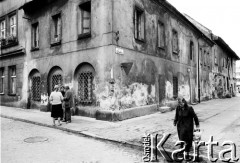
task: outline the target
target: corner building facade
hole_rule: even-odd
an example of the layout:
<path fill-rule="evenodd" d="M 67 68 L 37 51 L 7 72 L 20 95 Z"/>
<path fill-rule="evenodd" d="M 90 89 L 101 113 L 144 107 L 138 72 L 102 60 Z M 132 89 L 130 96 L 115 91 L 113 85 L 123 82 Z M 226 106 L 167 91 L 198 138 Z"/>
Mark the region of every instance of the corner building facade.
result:
<path fill-rule="evenodd" d="M 182 96 L 192 103 L 213 93 L 209 92 L 200 95 L 199 92 L 201 91 L 200 78 L 209 82 L 209 74 L 212 70 L 212 66 L 205 71 L 200 65 L 199 58 L 200 51 L 206 53 L 211 59 L 214 42 L 203 33 L 196 27 L 184 16 L 166 1 L 158 0 L 112 0 L 49 0 L 31 0 L 19 6 L 24 18 L 24 43 L 25 53 L 23 65 L 23 71 L 24 73 L 21 96 L 19 102 L 23 106 L 31 108 L 40 108 L 43 110 L 49 110 L 48 105 L 43 105 L 44 101 L 44 97 L 47 97 L 53 89 L 54 85 L 69 85 L 74 93 L 74 103 L 77 108 L 85 107 L 90 109 L 94 107 L 99 107 L 112 110 L 128 108 L 153 104 L 168 105 L 175 101 L 178 96 Z"/>

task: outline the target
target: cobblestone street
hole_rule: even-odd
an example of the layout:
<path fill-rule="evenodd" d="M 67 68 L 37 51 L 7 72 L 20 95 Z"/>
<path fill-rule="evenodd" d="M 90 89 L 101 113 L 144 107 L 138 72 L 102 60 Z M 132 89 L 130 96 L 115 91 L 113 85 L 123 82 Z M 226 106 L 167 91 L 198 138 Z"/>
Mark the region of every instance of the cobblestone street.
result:
<path fill-rule="evenodd" d="M 109 143 L 70 134 L 65 132 L 44 127 L 17 121 L 1 118 L 2 126 L 2 142 L 1 153 L 2 155 L 1 162 L 6 163 L 28 163 L 32 162 L 37 163 L 37 162 L 52 163 L 58 162 L 59 163 L 65 163 L 69 162 L 74 163 L 98 163 L 113 162 L 126 163 L 141 162 L 141 155 L 143 154 L 136 150 L 117 144 Z"/>
<path fill-rule="evenodd" d="M 173 125 L 173 120 L 175 113 L 175 111 L 164 113 L 157 113 L 127 120 L 118 122 L 113 122 L 101 121 L 90 118 L 79 116 L 72 116 L 72 124 L 64 124 L 60 127 L 55 127 L 52 130 L 50 114 L 49 112 L 41 112 L 37 110 L 28 110 L 1 106 L 1 116 L 16 120 L 32 123 L 38 125 L 45 126 L 50 128 L 40 128 L 44 131 L 40 135 L 38 128 L 35 132 L 37 126 L 26 124 L 32 127 L 20 127 L 21 131 L 16 130 L 15 127 L 19 125 L 23 122 L 15 121 L 13 122 L 8 120 L 2 121 L 2 130 L 4 134 L 2 136 L 2 141 L 13 139 L 18 139 L 23 145 L 23 139 L 34 136 L 44 136 L 53 138 L 59 135 L 69 135 L 68 132 L 87 136 L 102 140 L 109 140 L 105 142 L 117 142 L 122 145 L 127 144 L 135 148 L 137 147 L 139 151 L 132 151 L 136 156 L 128 158 L 131 162 L 137 160 L 137 161 L 141 160 L 142 151 L 142 136 L 149 133 L 152 134 L 172 133 L 171 137 L 164 146 L 167 149 L 173 150 L 177 148 L 174 145 L 178 139 L 176 133 L 176 129 Z M 199 104 L 193 106 L 196 113 L 200 120 L 200 127 L 203 131 L 202 136 L 202 140 L 206 142 L 209 140 L 210 136 L 213 136 L 214 140 L 219 142 L 219 146 L 214 148 L 215 156 L 222 149 L 221 145 L 223 141 L 230 140 L 236 144 L 237 150 L 237 156 L 239 156 L 240 146 L 240 139 L 239 141 L 240 133 L 240 113 L 239 115 L 240 107 L 240 96 L 228 99 L 219 99 L 202 102 Z M 66 145 L 73 155 L 68 155 L 77 159 L 79 155 L 75 155 L 76 147 L 74 141 L 66 143 L 67 138 L 55 143 L 60 146 L 56 150 L 62 149 Z M 101 148 L 97 148 L 93 145 L 89 149 L 100 149 L 105 153 L 109 153 L 108 150 L 116 149 L 120 150 L 124 146 L 114 147 L 105 147 L 101 141 L 102 146 Z M 12 154 L 12 150 L 15 148 L 14 144 L 10 144 L 6 147 L 10 150 L 6 150 L 1 154 L 6 157 Z M 207 159 L 207 146 L 201 147 L 203 152 L 202 155 Z M 83 141 L 78 139 L 83 139 L 78 137 L 73 139 L 77 142 Z M 30 129 L 35 129 L 33 130 L 34 135 L 31 134 Z M 14 149 L 17 151 L 25 151 L 22 149 Z M 58 131 L 54 129 L 58 129 L 69 132 Z M 98 152 L 94 150 L 94 156 Z M 80 142 L 79 150 L 82 146 Z M 70 147 L 74 144 L 73 148 Z M 13 135 L 10 138 L 9 135 Z M 21 136 L 18 138 L 15 136 Z M 63 147 L 60 145 L 64 144 Z M 11 134 L 7 132 L 12 132 Z"/>

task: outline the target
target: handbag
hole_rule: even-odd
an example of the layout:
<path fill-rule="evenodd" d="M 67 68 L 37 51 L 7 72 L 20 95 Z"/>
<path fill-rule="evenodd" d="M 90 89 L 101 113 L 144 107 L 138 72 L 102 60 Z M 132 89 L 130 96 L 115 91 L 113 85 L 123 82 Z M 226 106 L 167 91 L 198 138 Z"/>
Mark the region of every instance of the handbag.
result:
<path fill-rule="evenodd" d="M 193 141 L 199 142 L 201 139 L 201 137 L 203 130 L 199 129 L 194 129 L 193 136 Z"/>

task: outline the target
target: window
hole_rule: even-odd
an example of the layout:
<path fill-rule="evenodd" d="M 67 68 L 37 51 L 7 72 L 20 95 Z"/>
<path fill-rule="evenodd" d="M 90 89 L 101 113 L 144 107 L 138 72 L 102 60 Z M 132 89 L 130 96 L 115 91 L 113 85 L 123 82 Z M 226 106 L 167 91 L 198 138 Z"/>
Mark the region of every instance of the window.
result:
<path fill-rule="evenodd" d="M 15 14 L 11 16 L 10 16 L 9 20 L 10 18 L 10 36 L 12 36 L 16 37 L 16 15 Z"/>
<path fill-rule="evenodd" d="M 209 52 L 207 52 L 207 66 L 210 67 L 210 65 L 211 61 Z"/>
<path fill-rule="evenodd" d="M 204 66 L 206 66 L 207 58 L 206 54 L 206 50 L 204 50 Z"/>
<path fill-rule="evenodd" d="M 0 23 L 0 40 L 1 38 L 5 39 L 6 37 L 6 21 L 4 20 L 3 19 Z"/>
<path fill-rule="evenodd" d="M 199 56 L 199 58 L 200 56 L 199 61 L 202 66 L 203 61 L 202 60 L 203 57 L 202 48 L 200 48 Z"/>
<path fill-rule="evenodd" d="M 225 66 L 227 69 L 228 63 L 228 58 L 225 58 L 226 61 L 224 62 L 226 63 Z"/>
<path fill-rule="evenodd" d="M 165 44 L 165 33 L 164 35 L 165 31 L 165 28 L 163 23 L 159 22 L 158 25 L 158 47 L 160 48 L 164 48 Z"/>
<path fill-rule="evenodd" d="M 79 29 L 78 30 L 79 34 L 90 34 L 91 32 L 91 3 L 90 1 L 85 3 L 84 3 L 79 6 L 80 10 L 80 20 L 77 22 L 79 23 L 78 26 Z"/>
<path fill-rule="evenodd" d="M 9 93 L 12 94 L 16 94 L 16 66 L 10 66 L 9 69 L 9 75 L 10 79 L 9 86 Z"/>
<path fill-rule="evenodd" d="M 52 33 L 51 31 L 52 37 L 51 35 L 52 39 L 51 42 L 54 43 L 59 43 L 61 40 L 61 27 L 62 29 L 61 25 L 62 27 L 61 18 L 61 14 L 58 14 L 53 16 L 52 17 L 53 22 L 52 27 Z"/>
<path fill-rule="evenodd" d="M 40 101 L 41 99 L 40 84 L 41 80 L 40 82 L 40 76 L 38 75 L 34 75 L 32 78 L 32 84 L 31 88 L 32 92 L 32 100 L 36 101 Z"/>
<path fill-rule="evenodd" d="M 134 16 L 134 33 L 135 39 L 143 41 L 145 37 L 144 35 L 146 34 L 144 34 L 145 28 L 144 30 L 145 22 L 144 11 L 137 7 L 135 7 Z"/>
<path fill-rule="evenodd" d="M 87 72 L 81 72 L 78 77 L 78 94 L 80 99 L 80 103 L 84 104 L 88 104 L 92 103 L 93 98 L 92 97 L 92 93 L 93 89 L 92 91 L 93 81 L 93 73 L 89 71 L 85 71 Z"/>
<path fill-rule="evenodd" d="M 215 65 L 218 65 L 217 60 L 217 55 L 215 49 L 214 50 L 214 61 Z"/>
<path fill-rule="evenodd" d="M 32 48 L 34 49 L 39 47 L 39 25 L 40 24 L 36 23 L 32 25 Z"/>
<path fill-rule="evenodd" d="M 224 69 L 225 62 L 225 58 L 222 58 L 222 66 Z"/>
<path fill-rule="evenodd" d="M 194 45 L 192 41 L 190 41 L 190 60 L 193 60 L 194 50 Z"/>
<path fill-rule="evenodd" d="M 173 47 L 173 52 L 176 53 L 180 52 L 179 51 L 178 46 L 178 34 L 176 30 L 173 30 L 172 33 L 172 47 L 173 45 L 172 49 Z"/>
<path fill-rule="evenodd" d="M 178 96 L 178 78 L 177 77 L 173 77 L 173 98 L 177 98 Z"/>
<path fill-rule="evenodd" d="M 5 78 L 4 73 L 4 68 L 0 68 L 0 94 L 3 94 L 4 92 L 4 76 Z"/>

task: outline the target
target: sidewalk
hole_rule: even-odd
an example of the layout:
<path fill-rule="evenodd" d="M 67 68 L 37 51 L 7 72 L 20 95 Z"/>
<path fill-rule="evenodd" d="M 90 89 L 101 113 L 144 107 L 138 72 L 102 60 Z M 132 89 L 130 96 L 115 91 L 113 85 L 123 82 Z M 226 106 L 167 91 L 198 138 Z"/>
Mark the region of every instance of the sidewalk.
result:
<path fill-rule="evenodd" d="M 0 106 L 1 117 L 3 117 L 44 126 L 62 130 L 81 135 L 91 137 L 102 140 L 106 140 L 119 143 L 126 144 L 139 149 L 143 151 L 142 144 L 142 137 L 146 134 L 161 134 L 159 135 L 170 133 L 171 137 L 164 146 L 165 149 L 173 150 L 177 148 L 174 145 L 178 139 L 176 129 L 173 125 L 173 119 L 175 115 L 175 111 L 164 113 L 157 113 L 149 115 L 118 122 L 114 122 L 102 121 L 91 118 L 79 116 L 72 116 L 72 123 L 66 124 L 62 122 L 62 126 L 52 126 L 52 120 L 50 116 L 50 112 L 40 112 L 39 110 L 14 108 L 10 107 Z M 223 111 L 225 116 L 227 110 L 230 108 L 240 104 L 240 97 L 235 97 L 230 99 L 219 99 L 207 101 L 193 106 L 195 111 L 199 117 L 200 123 L 200 127 L 204 129 L 204 134 L 201 138 L 205 141 L 209 140 L 210 135 L 214 136 L 214 140 L 220 141 L 223 140 L 223 136 L 221 134 L 224 129 L 228 124 L 225 122 L 230 120 L 228 119 L 222 121 L 218 119 Z M 240 110 L 234 109 L 233 110 L 238 116 Z M 233 121 L 232 117 L 230 117 Z"/>

